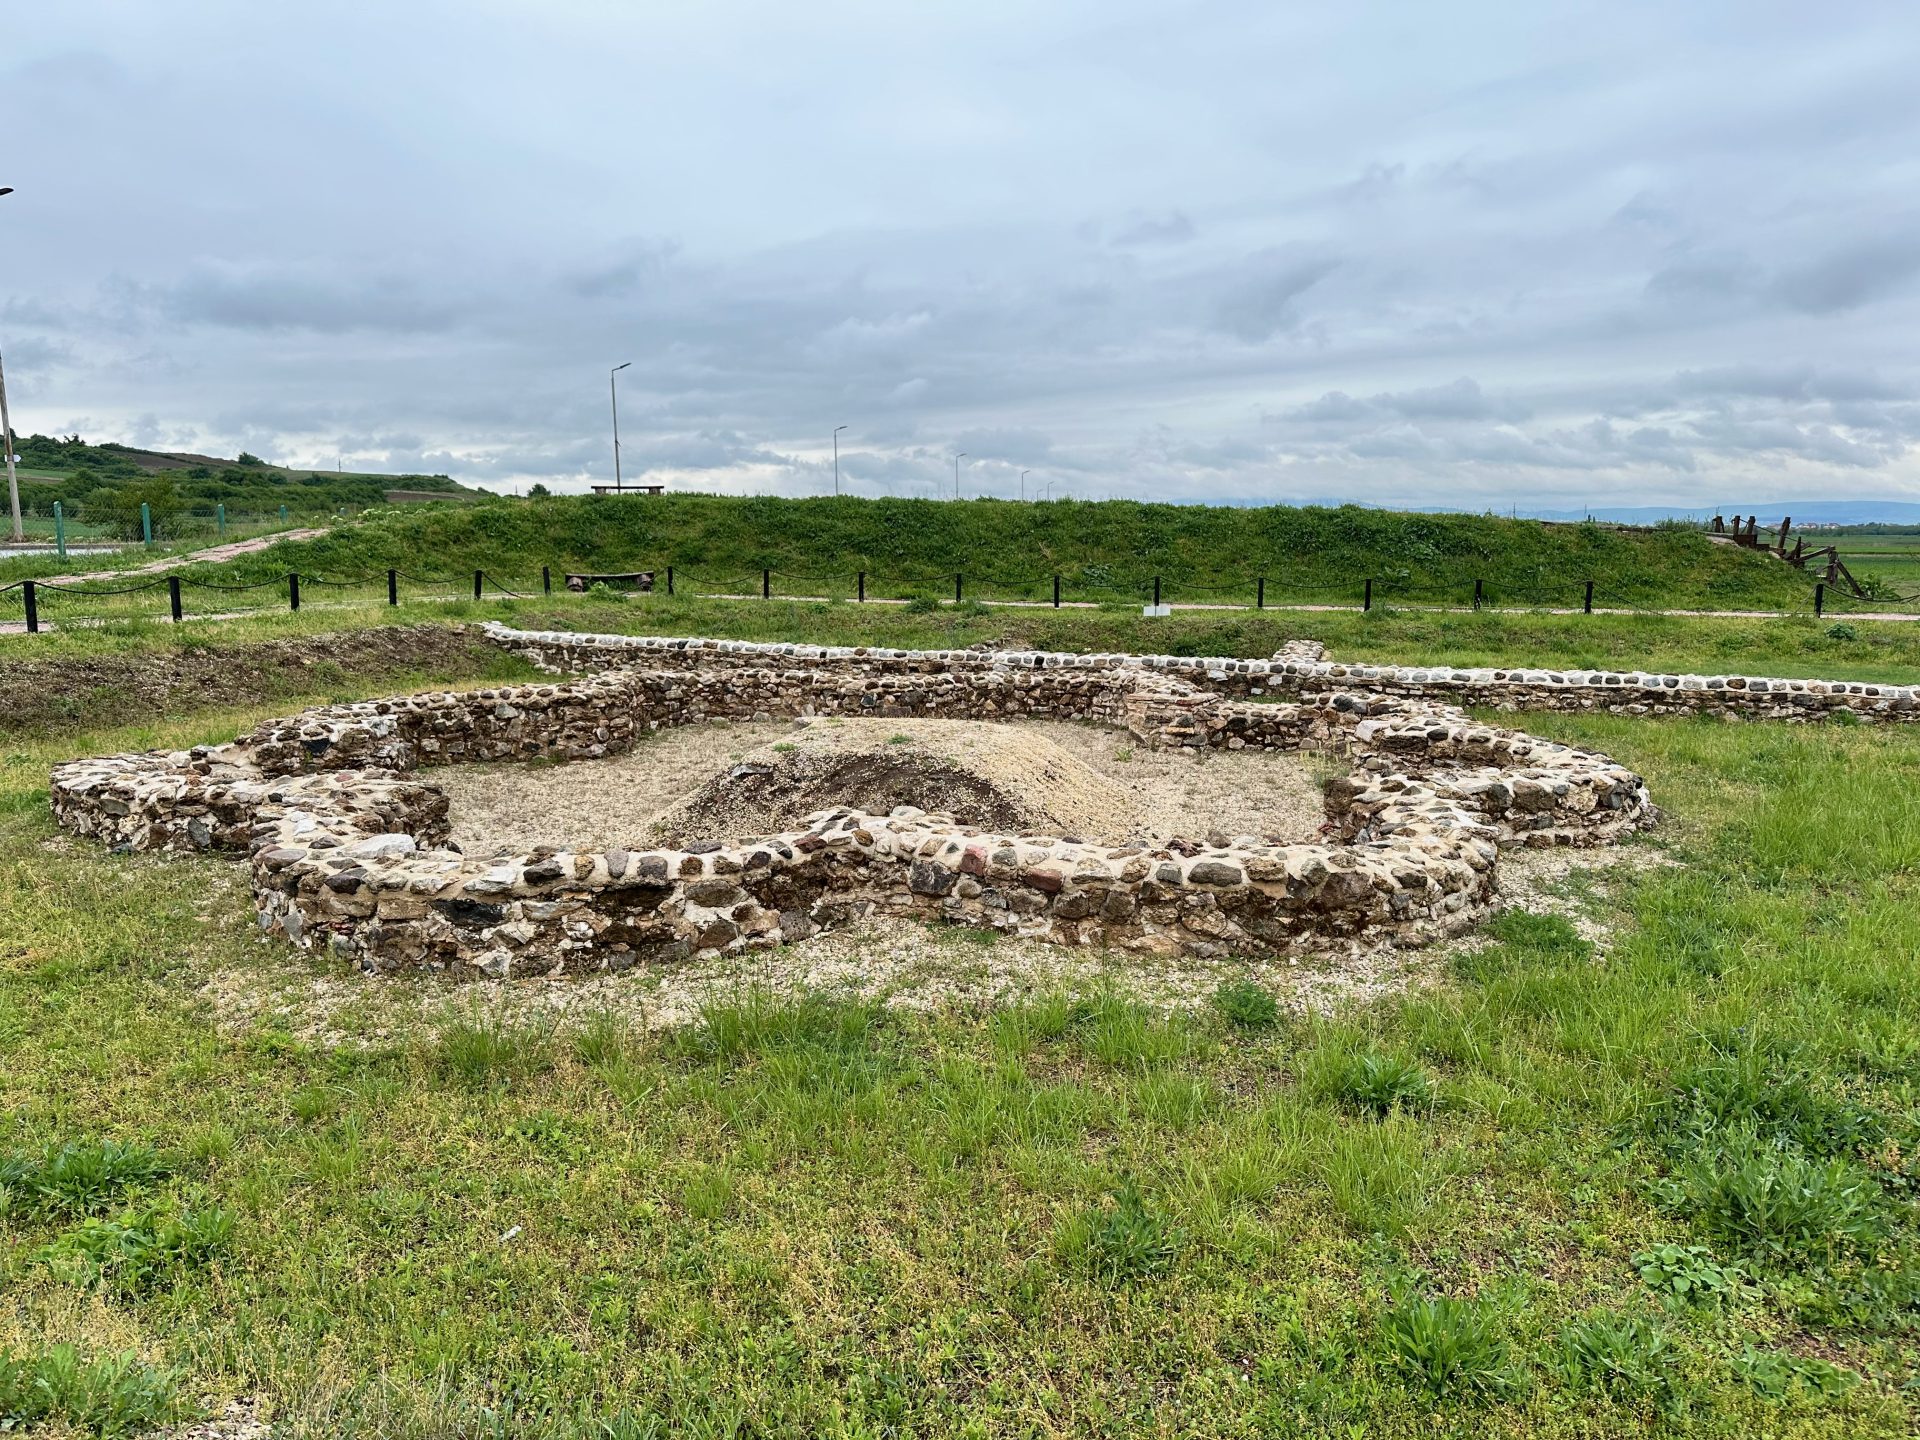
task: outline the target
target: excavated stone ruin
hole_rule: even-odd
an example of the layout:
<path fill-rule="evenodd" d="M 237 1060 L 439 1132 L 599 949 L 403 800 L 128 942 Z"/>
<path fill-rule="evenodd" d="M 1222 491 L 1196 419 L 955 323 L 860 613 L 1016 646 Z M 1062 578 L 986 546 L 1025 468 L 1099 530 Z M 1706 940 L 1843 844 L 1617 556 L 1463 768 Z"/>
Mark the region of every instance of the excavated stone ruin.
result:
<path fill-rule="evenodd" d="M 604 668 L 576 679 L 328 706 L 262 725 L 228 745 L 76 761 L 54 769 L 51 804 L 62 825 L 127 849 L 235 849 L 248 855 L 262 929 L 374 971 L 426 969 L 456 976 L 601 973 L 781 944 L 874 911 L 945 920 L 1068 944 L 1206 956 L 1310 950 L 1358 936 L 1412 942 L 1470 926 L 1492 903 L 1501 847 L 1605 844 L 1653 818 L 1642 780 L 1606 757 L 1483 724 L 1431 699 L 1368 692 L 1365 682 L 1280 703 L 1245 699 L 1317 657 L 1264 662 L 957 652 L 891 652 L 527 634 L 491 627 L 494 638 L 554 666 L 585 661 Z M 817 736 L 716 780 L 705 804 L 738 803 L 779 821 L 826 794 L 837 800 L 740 844 L 683 837 L 642 848 L 571 849 L 561 836 L 524 854 L 476 859 L 447 844 L 447 803 L 427 767 L 466 761 L 598 758 L 623 752 L 660 726 L 817 716 Z M 1104 840 L 1052 825 L 1100 803 L 1052 756 L 995 752 L 989 765 L 904 766 L 885 755 L 891 721 L 1068 719 L 1119 728 L 1147 747 L 1326 753 L 1350 767 L 1326 792 L 1326 839 Z M 835 722 L 866 737 L 839 751 L 826 742 Z"/>

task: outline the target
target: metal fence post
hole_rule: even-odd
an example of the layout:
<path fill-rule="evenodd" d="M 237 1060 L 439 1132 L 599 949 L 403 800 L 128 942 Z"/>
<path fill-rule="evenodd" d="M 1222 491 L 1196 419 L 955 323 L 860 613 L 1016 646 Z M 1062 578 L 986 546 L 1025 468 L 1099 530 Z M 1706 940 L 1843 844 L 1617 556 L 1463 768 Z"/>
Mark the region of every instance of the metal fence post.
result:
<path fill-rule="evenodd" d="M 1161 604 L 1161 576 L 1155 575 L 1153 583 L 1153 606 L 1158 609 Z"/>
<path fill-rule="evenodd" d="M 483 596 L 483 571 L 477 568 L 474 574 L 473 599 L 480 600 Z"/>
<path fill-rule="evenodd" d="M 1477 611 L 1481 608 L 1483 597 L 1483 581 L 1476 578 L 1474 585 L 1472 608 Z"/>
<path fill-rule="evenodd" d="M 1054 608 L 1061 608 L 1061 575 L 1055 574 L 1052 578 L 1052 603 Z"/>
<path fill-rule="evenodd" d="M 224 503 L 218 503 L 216 507 L 216 517 L 217 535 L 223 538 L 226 531 L 226 513 Z"/>
<path fill-rule="evenodd" d="M 29 634 L 39 633 L 39 624 L 36 583 L 32 580 L 25 580 L 22 586 L 27 630 Z"/>
<path fill-rule="evenodd" d="M 674 571 L 674 567 L 670 565 L 666 569 L 666 574 L 667 594 L 670 596 L 674 595 L 674 586 L 675 582 Z"/>
<path fill-rule="evenodd" d="M 1373 578 L 1367 578 L 1364 583 L 1363 611 L 1371 612 L 1373 593 Z"/>
<path fill-rule="evenodd" d="M 300 607 L 300 600 L 299 577 L 297 572 L 289 572 L 287 577 L 289 590 L 290 610 L 297 611 Z"/>
<path fill-rule="evenodd" d="M 66 544 L 64 530 L 64 514 L 62 501 L 55 501 L 53 506 L 57 557 L 63 561 L 66 557 Z"/>
<path fill-rule="evenodd" d="M 169 603 L 172 622 L 179 623 L 183 617 L 183 609 L 181 587 L 181 582 L 178 576 L 168 576 Z"/>
<path fill-rule="evenodd" d="M 1257 582 L 1256 601 L 1256 609 L 1264 609 L 1265 578 L 1263 576 L 1258 578 Z"/>
<path fill-rule="evenodd" d="M 550 567 L 543 564 L 541 573 L 542 579 L 543 594 L 551 595 L 551 582 Z"/>
<path fill-rule="evenodd" d="M 1593 610 L 1594 582 L 1589 579 L 1585 584 L 1583 607 L 1583 613 L 1591 614 Z"/>
<path fill-rule="evenodd" d="M 857 600 L 861 603 L 865 603 L 865 589 L 866 571 L 859 571 L 857 577 Z"/>
<path fill-rule="evenodd" d="M 282 524 L 286 523 L 289 517 L 289 513 L 287 505 L 283 503 L 279 507 L 279 517 Z"/>
<path fill-rule="evenodd" d="M 397 587 L 397 570 L 390 568 L 387 572 L 387 587 L 388 601 L 390 606 L 398 604 Z"/>
<path fill-rule="evenodd" d="M 762 600 L 770 599 L 770 569 L 763 569 Z"/>
<path fill-rule="evenodd" d="M 1824 599 L 1826 587 L 1824 582 L 1816 582 L 1814 605 L 1814 613 L 1817 619 L 1823 615 L 1824 605 Z"/>
<path fill-rule="evenodd" d="M 153 536 L 150 506 L 149 502 L 142 502 L 140 509 L 143 543 L 146 547 L 150 548 L 153 542 Z"/>
<path fill-rule="evenodd" d="M 957 606 L 962 600 L 962 585 L 963 579 L 962 574 L 957 572 L 955 575 L 954 602 Z"/>

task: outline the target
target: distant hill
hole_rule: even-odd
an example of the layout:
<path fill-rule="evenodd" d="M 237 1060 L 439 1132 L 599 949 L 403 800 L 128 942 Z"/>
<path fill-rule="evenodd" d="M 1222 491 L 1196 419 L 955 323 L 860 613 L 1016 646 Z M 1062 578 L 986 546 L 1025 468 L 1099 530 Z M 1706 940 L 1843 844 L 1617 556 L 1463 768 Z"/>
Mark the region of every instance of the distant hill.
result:
<path fill-rule="evenodd" d="M 28 512 L 45 515 L 59 501 L 68 516 L 114 533 L 137 535 L 139 510 L 143 502 L 162 531 L 180 516 L 211 516 L 223 505 L 230 518 L 276 512 L 284 505 L 290 514 L 313 517 L 386 504 L 428 501 L 472 502 L 495 499 L 491 494 L 458 484 L 446 475 L 396 475 L 299 469 L 271 464 L 245 453 L 231 459 L 192 453 L 152 451 L 110 442 L 89 443 L 78 438 L 35 435 L 16 439 L 16 453 L 22 501 Z"/>
<path fill-rule="evenodd" d="M 1812 580 L 1773 558 L 1711 541 L 1692 528 L 1631 529 L 1601 524 L 1552 524 L 1484 515 L 1413 513 L 1346 507 L 1232 507 L 1106 502 L 742 497 L 674 493 L 657 496 L 560 497 L 467 507 L 428 507 L 345 527 L 317 540 L 283 543 L 243 562 L 265 576 L 295 568 L 321 576 L 377 573 L 389 567 L 456 576 L 484 568 L 503 586 L 537 585 L 541 565 L 613 572 L 674 566 L 684 586 L 757 594 L 766 569 L 775 594 L 850 594 L 861 570 L 873 597 L 952 597 L 956 572 L 967 595 L 1045 600 L 1057 572 L 1069 598 L 1135 603 L 1150 596 L 1157 575 L 1169 600 L 1250 602 L 1261 576 L 1272 599 L 1352 602 L 1372 577 L 1378 601 L 1467 601 L 1478 579 L 1489 604 L 1577 605 L 1590 578 L 1599 604 L 1772 608 L 1807 604 Z"/>

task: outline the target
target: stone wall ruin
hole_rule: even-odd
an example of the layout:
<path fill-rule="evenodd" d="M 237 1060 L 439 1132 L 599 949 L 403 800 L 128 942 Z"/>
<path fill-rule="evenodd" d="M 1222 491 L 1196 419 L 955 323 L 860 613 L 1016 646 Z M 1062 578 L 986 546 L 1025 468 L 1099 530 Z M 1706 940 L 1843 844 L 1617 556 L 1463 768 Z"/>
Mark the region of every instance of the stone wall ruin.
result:
<path fill-rule="evenodd" d="M 228 745 L 74 761 L 54 768 L 51 806 L 62 825 L 124 849 L 235 850 L 248 855 L 259 922 L 267 931 L 374 971 L 431 970 L 458 977 L 607 973 L 786 943 L 873 911 L 960 923 L 1062 943 L 1204 957 L 1313 950 L 1354 938 L 1417 941 L 1471 926 L 1492 903 L 1500 847 L 1608 843 L 1654 816 L 1642 780 L 1606 757 L 1483 724 L 1433 699 L 1376 686 L 1306 688 L 1322 663 L 835 649 L 523 634 L 490 626 L 492 636 L 556 669 L 595 668 L 574 679 L 327 706 L 263 724 Z M 1252 834 L 1225 843 L 1095 845 L 1067 837 L 991 834 L 940 813 L 822 810 L 799 829 L 734 846 L 588 851 L 557 844 L 512 857 L 472 858 L 445 844 L 447 804 L 426 767 L 463 761 L 597 758 L 626 750 L 660 727 L 716 721 L 828 715 L 1060 719 L 1125 728 L 1145 745 L 1326 752 L 1351 768 L 1328 787 L 1325 840 L 1300 844 Z"/>

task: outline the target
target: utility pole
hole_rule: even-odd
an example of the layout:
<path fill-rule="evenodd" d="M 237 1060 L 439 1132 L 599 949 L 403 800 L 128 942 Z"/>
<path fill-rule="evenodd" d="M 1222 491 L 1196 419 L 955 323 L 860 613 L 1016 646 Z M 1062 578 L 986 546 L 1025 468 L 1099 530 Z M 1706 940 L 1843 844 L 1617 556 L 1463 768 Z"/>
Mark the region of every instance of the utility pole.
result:
<path fill-rule="evenodd" d="M 6 454 L 6 469 L 11 510 L 12 538 L 16 544 L 24 540 L 22 513 L 15 467 L 14 441 L 7 409 L 3 367 L 0 367 L 0 446 L 4 447 Z"/>
<path fill-rule="evenodd" d="M 955 456 L 954 462 L 955 466 L 955 499 L 960 500 L 960 460 L 965 457 L 967 452 L 958 452 Z"/>
<path fill-rule="evenodd" d="M 7 410 L 3 369 L 0 369 L 0 443 L 6 451 L 6 466 L 11 514 L 13 541 L 17 543 L 24 541 L 22 514 L 15 468 L 14 441 Z M 0 197 L 12 193 L 14 187 L 0 187 Z"/>
<path fill-rule="evenodd" d="M 840 425 L 833 431 L 834 475 L 834 492 L 836 496 L 840 494 L 840 478 L 838 465 L 837 444 L 837 437 L 840 432 L 849 427 L 845 425 Z"/>
<path fill-rule="evenodd" d="M 619 371 L 627 368 L 633 362 L 624 362 L 610 371 L 610 399 L 612 411 L 613 437 L 613 451 L 616 475 L 616 492 L 622 490 L 620 450 L 618 427 L 617 396 L 616 376 Z"/>

